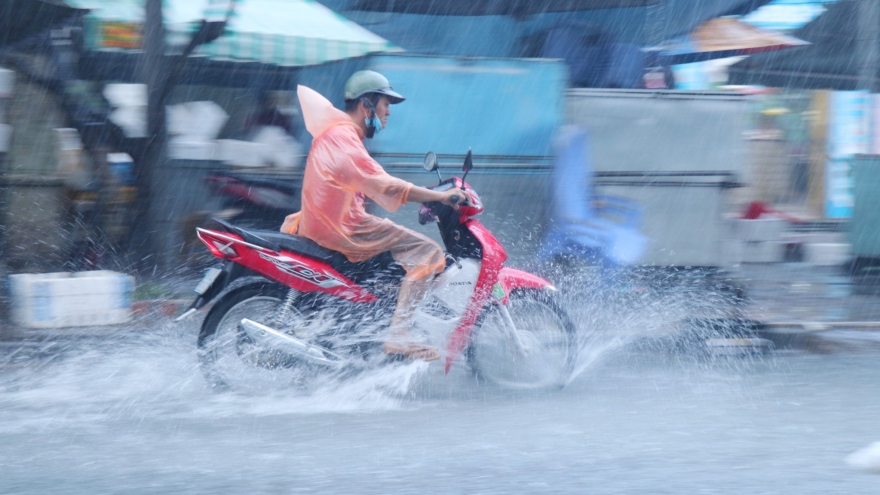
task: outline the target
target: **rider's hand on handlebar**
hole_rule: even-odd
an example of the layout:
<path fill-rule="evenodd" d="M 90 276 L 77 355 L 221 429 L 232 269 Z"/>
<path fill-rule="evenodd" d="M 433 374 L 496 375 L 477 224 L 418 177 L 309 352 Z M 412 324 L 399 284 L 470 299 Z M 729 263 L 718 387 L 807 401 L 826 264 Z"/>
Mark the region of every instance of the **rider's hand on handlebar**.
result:
<path fill-rule="evenodd" d="M 470 197 L 468 193 L 459 188 L 455 188 L 443 192 L 444 198 L 440 201 L 444 204 L 453 207 L 453 209 L 458 210 L 460 205 L 466 204 L 470 203 Z"/>

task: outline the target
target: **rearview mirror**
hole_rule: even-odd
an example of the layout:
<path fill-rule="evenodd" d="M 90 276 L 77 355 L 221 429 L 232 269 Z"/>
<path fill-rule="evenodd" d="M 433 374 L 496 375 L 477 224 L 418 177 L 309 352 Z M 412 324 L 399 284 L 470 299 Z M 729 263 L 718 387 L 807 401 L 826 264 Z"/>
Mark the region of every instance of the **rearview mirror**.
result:
<path fill-rule="evenodd" d="M 438 163 L 436 155 L 434 152 L 429 152 L 425 155 L 423 166 L 426 171 L 430 172 L 436 170 L 438 167 Z"/>
<path fill-rule="evenodd" d="M 466 155 L 462 169 L 464 172 L 462 179 L 463 182 L 465 180 L 469 172 L 473 167 L 472 151 L 470 147 Z"/>

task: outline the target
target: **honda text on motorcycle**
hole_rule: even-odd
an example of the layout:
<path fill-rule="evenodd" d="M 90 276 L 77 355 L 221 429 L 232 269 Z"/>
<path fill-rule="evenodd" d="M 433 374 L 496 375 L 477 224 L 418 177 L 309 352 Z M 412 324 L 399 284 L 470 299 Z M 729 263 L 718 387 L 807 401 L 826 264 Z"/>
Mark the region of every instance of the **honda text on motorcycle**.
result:
<path fill-rule="evenodd" d="M 387 252 L 358 264 L 305 238 L 273 231 L 244 229 L 219 220 L 224 230 L 197 229 L 197 235 L 215 257 L 223 260 L 222 266 L 210 269 L 194 291 L 199 295 L 181 320 L 217 299 L 204 319 L 198 338 L 200 365 L 208 381 L 217 388 L 252 387 L 264 381 L 293 384 L 329 374 L 350 375 L 395 361 L 381 352 L 382 334 L 391 319 L 403 271 Z M 508 387 L 561 387 L 569 380 L 577 358 L 576 332 L 572 321 L 556 300 L 556 290 L 550 282 L 531 274 L 504 266 L 507 256 L 500 242 L 475 217 L 485 210 L 477 193 L 464 179 L 473 166 L 470 150 L 465 158 L 462 178 L 441 179 L 435 153 L 426 154 L 424 166 L 427 171 L 436 172 L 441 181 L 431 189 L 442 191 L 459 186 L 471 197 L 456 210 L 437 201 L 420 205 L 419 223 L 437 222 L 447 254 L 447 264 L 416 311 L 413 333 L 440 347 L 446 372 L 458 361 L 464 359 L 477 378 Z"/>

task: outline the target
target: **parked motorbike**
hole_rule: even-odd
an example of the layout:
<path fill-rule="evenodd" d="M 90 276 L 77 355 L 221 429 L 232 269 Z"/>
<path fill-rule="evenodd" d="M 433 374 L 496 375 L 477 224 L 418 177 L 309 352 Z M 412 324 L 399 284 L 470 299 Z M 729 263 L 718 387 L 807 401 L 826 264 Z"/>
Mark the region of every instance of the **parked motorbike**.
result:
<path fill-rule="evenodd" d="M 404 270 L 386 253 L 356 264 L 341 254 L 324 248 L 304 237 L 271 231 L 245 229 L 220 220 L 225 231 L 197 228 L 198 237 L 224 265 L 209 270 L 196 288 L 197 298 L 181 319 L 195 312 L 220 296 L 207 314 L 198 337 L 200 365 L 207 380 L 217 388 L 251 386 L 259 379 L 297 384 L 323 374 L 354 374 L 395 360 L 381 352 L 381 333 L 390 322 Z M 425 169 L 438 175 L 440 182 L 431 188 L 441 192 L 458 186 L 469 193 L 471 199 L 461 203 L 458 210 L 438 202 L 423 203 L 418 213 L 421 225 L 436 221 L 447 252 L 447 268 L 436 277 L 429 292 L 417 309 L 412 333 L 432 343 L 445 342 L 444 356 L 446 373 L 462 354 L 477 378 L 507 387 L 561 387 L 568 381 L 577 360 L 576 328 L 559 303 L 554 285 L 538 276 L 504 266 L 507 255 L 499 241 L 474 217 L 485 210 L 478 195 L 464 180 L 473 165 L 470 150 L 465 158 L 463 178 L 441 179 L 436 156 L 429 152 L 425 158 Z M 245 279 L 228 290 L 234 281 Z"/>
<path fill-rule="evenodd" d="M 205 179 L 210 190 L 221 200 L 224 216 L 236 225 L 252 228 L 271 229 L 280 225 L 286 215 L 299 208 L 299 188 L 297 184 L 278 179 L 250 177 L 228 171 L 218 171 Z"/>

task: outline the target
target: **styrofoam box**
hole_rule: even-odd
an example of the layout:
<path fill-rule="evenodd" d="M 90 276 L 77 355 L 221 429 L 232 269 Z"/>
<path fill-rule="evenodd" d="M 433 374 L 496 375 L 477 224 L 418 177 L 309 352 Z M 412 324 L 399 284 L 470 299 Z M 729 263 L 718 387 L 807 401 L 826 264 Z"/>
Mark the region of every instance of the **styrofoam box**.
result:
<path fill-rule="evenodd" d="M 169 140 L 168 147 L 168 156 L 173 159 L 190 160 L 220 160 L 220 155 L 217 143 L 208 141 L 206 142 L 190 141 L 177 137 Z"/>
<path fill-rule="evenodd" d="M 230 165 L 244 167 L 261 167 L 266 166 L 265 157 L 268 148 L 264 144 L 260 143 L 245 141 L 223 139 L 225 140 L 217 140 L 219 147 L 219 156 L 221 160 Z"/>
<path fill-rule="evenodd" d="M 4 124 L 0 123 L 0 153 L 4 153 L 8 152 L 10 147 L 11 141 L 12 131 L 13 129 L 11 125 Z"/>
<path fill-rule="evenodd" d="M 111 325 L 129 322 L 132 316 L 131 303 L 134 280 L 132 276 L 110 271 L 88 271 L 73 273 L 27 274 L 15 274 L 9 276 L 10 295 L 13 319 L 17 324 L 30 328 L 48 328 Z"/>
<path fill-rule="evenodd" d="M 766 241 L 741 242 L 741 262 L 746 263 L 772 263 L 781 262 L 783 259 L 785 243 L 781 242 Z"/>
<path fill-rule="evenodd" d="M 803 245 L 805 252 L 805 262 L 813 265 L 826 266 L 833 266 L 842 265 L 850 259 L 851 255 L 851 245 L 847 243 L 808 243 Z"/>
<path fill-rule="evenodd" d="M 15 75 L 14 71 L 8 69 L 0 68 L 0 98 L 11 98 L 13 94 Z"/>
<path fill-rule="evenodd" d="M 778 241 L 787 227 L 787 223 L 784 219 L 768 218 L 766 219 L 738 219 L 734 220 L 735 236 L 744 241 L 750 242 L 761 241 Z"/>

